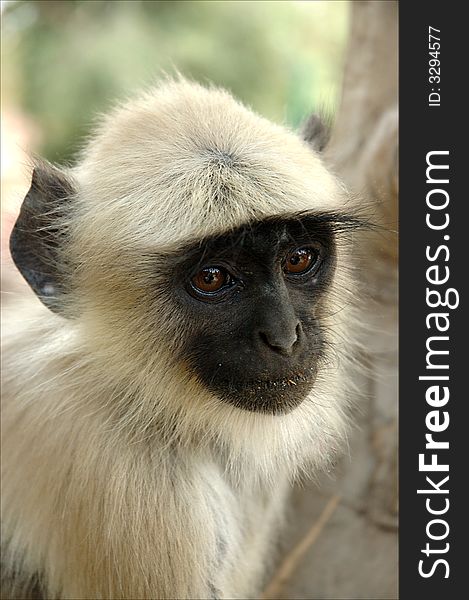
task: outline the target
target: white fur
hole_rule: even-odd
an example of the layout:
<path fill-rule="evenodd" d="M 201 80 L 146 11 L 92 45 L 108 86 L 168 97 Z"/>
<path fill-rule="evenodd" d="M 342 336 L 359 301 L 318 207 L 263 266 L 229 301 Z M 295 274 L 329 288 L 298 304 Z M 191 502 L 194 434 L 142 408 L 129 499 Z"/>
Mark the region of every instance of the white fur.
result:
<path fill-rule="evenodd" d="M 5 336 L 3 435 L 3 503 L 7 566 L 24 574 L 40 573 L 51 598 L 249 598 L 258 591 L 274 530 L 278 528 L 288 483 L 295 475 L 327 466 L 344 439 L 349 390 L 346 369 L 352 352 L 353 296 L 349 239 L 338 237 L 337 272 L 324 304 L 328 308 L 322 323 L 330 349 L 310 397 L 288 415 L 276 416 L 239 410 L 210 395 L 184 365 L 176 362 L 180 327 L 168 310 L 168 302 L 154 263 L 185 244 L 271 215 L 342 210 L 347 200 L 343 189 L 303 140 L 253 113 L 222 90 L 205 88 L 183 81 L 170 82 L 117 109 L 102 123 L 84 151 L 81 163 L 70 172 L 78 191 L 66 223 L 74 269 L 73 311 L 80 317 L 67 320 L 40 307 L 10 316 L 13 332 Z"/>

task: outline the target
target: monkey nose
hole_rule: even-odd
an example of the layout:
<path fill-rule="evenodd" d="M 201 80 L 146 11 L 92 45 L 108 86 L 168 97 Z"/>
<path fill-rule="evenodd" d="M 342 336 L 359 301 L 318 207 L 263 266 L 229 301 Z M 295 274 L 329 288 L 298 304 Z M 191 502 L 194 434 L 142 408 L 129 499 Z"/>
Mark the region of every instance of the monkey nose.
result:
<path fill-rule="evenodd" d="M 274 328 L 266 328 L 260 331 L 259 334 L 262 343 L 267 346 L 273 351 L 279 354 L 288 356 L 292 354 L 301 335 L 301 327 L 298 321 L 294 327 Z"/>

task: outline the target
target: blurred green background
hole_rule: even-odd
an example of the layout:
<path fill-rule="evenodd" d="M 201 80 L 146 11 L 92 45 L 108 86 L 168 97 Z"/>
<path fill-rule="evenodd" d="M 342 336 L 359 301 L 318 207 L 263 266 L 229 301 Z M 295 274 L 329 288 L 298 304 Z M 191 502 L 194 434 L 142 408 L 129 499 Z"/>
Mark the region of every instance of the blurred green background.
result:
<path fill-rule="evenodd" d="M 210 80 L 229 89 L 258 112 L 275 121 L 296 126 L 312 111 L 320 107 L 333 114 L 337 105 L 341 79 L 349 14 L 348 2 L 248 1 L 35 1 L 3 3 L 3 85 L 2 94 L 3 106 L 25 115 L 37 128 L 33 150 L 54 162 L 70 161 L 89 130 L 97 113 L 104 111 L 115 102 L 156 81 L 163 71 L 171 74 L 176 70 L 201 82 Z"/>

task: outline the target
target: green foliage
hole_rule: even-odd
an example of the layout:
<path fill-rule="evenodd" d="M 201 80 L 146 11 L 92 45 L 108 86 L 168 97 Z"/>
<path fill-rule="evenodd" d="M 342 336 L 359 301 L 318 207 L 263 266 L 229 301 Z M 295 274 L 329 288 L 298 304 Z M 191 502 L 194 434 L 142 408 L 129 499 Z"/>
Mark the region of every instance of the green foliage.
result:
<path fill-rule="evenodd" d="M 123 98 L 158 80 L 163 71 L 170 74 L 176 71 L 200 81 L 212 81 L 225 87 L 268 118 L 295 126 L 320 104 L 334 109 L 340 84 L 343 50 L 349 9 L 346 2 L 296 2 L 266 1 L 262 2 L 202 1 L 64 1 L 9 2 L 3 16 L 5 81 L 8 92 L 39 125 L 42 131 L 42 154 L 56 162 L 71 159 L 91 126 L 93 116 L 106 109 L 118 98 Z"/>

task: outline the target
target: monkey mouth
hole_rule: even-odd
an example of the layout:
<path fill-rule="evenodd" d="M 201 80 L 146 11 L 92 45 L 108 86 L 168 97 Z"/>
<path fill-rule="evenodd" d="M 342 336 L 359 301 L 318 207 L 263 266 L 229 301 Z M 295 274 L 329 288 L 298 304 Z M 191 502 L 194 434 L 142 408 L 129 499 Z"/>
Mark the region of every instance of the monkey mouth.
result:
<path fill-rule="evenodd" d="M 311 368 L 305 370 L 296 372 L 282 378 L 275 379 L 271 378 L 267 379 L 259 379 L 244 385 L 243 388 L 252 390 L 253 393 L 271 390 L 281 392 L 305 383 L 310 382 L 312 378 L 315 378 L 317 369 Z"/>
<path fill-rule="evenodd" d="M 228 384 L 217 390 L 223 401 L 228 402 L 244 410 L 274 414 L 286 414 L 298 406 L 307 396 L 313 387 L 317 376 L 317 370 L 314 366 L 306 369 L 298 370 L 286 376 L 279 378 L 266 378 L 250 380 L 242 379 Z"/>

